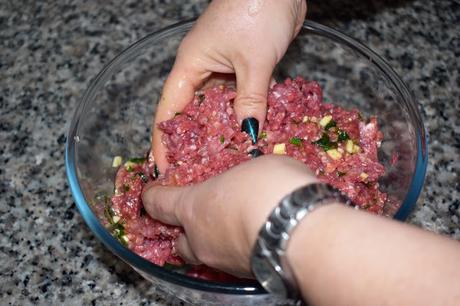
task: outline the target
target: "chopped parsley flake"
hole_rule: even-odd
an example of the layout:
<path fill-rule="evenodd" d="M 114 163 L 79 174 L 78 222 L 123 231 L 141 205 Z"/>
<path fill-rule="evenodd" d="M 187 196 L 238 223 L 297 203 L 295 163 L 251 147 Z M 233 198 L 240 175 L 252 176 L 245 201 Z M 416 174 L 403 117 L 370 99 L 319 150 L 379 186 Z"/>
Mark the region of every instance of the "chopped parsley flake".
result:
<path fill-rule="evenodd" d="M 288 141 L 292 144 L 299 147 L 302 145 L 302 139 L 298 137 L 293 137 Z"/>
<path fill-rule="evenodd" d="M 340 130 L 338 133 L 338 141 L 345 141 L 349 139 L 350 138 L 348 134 L 347 133 L 347 132 Z"/>
<path fill-rule="evenodd" d="M 337 171 L 337 176 L 340 177 L 344 176 L 347 174 L 345 172 Z"/>
<path fill-rule="evenodd" d="M 113 224 L 114 222 L 113 220 L 114 212 L 111 206 L 107 204 L 106 203 L 104 210 L 104 215 L 109 223 L 109 224 Z"/>
<path fill-rule="evenodd" d="M 111 229 L 112 235 L 120 242 L 124 245 L 126 246 L 127 244 L 126 234 L 125 232 L 124 225 L 121 223 L 120 222 L 112 224 Z"/>
<path fill-rule="evenodd" d="M 140 158 L 132 158 L 127 161 L 133 163 L 137 164 L 141 164 L 145 162 L 146 158 L 142 157 Z"/>
<path fill-rule="evenodd" d="M 335 142 L 331 142 L 329 137 L 327 133 L 323 133 L 322 137 L 318 140 L 312 143 L 319 146 L 325 151 L 326 151 L 337 148 L 337 144 Z"/>
<path fill-rule="evenodd" d="M 336 121 L 335 121 L 331 119 L 325 126 L 324 129 L 327 130 L 333 127 L 336 127 L 337 125 Z"/>
<path fill-rule="evenodd" d="M 225 140 L 225 138 L 222 134 L 220 137 L 220 143 L 223 144 L 224 144 Z"/>

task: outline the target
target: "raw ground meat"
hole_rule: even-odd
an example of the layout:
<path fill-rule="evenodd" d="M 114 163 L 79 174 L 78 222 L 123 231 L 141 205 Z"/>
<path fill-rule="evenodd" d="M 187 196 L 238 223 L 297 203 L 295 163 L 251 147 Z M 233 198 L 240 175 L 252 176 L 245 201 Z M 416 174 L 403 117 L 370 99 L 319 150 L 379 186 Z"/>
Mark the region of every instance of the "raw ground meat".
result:
<path fill-rule="evenodd" d="M 118 169 L 115 185 L 115 194 L 111 199 L 109 210 L 104 211 L 115 235 L 134 252 L 158 265 L 170 264 L 179 265 L 184 263 L 175 251 L 174 242 L 183 229 L 164 224 L 146 215 L 141 202 L 141 192 L 144 185 L 153 180 L 162 185 L 186 185 L 200 182 L 252 158 L 248 152 L 257 148 L 265 154 L 286 154 L 303 162 L 322 180 L 329 183 L 343 192 L 359 207 L 374 213 L 381 214 L 388 195 L 379 190 L 378 178 L 384 174 L 384 168 L 377 158 L 377 151 L 383 138 L 375 117 L 365 120 L 358 110 L 347 110 L 335 105 L 323 103 L 321 89 L 317 82 L 296 78 L 274 86 L 269 90 L 267 118 L 257 144 L 253 145 L 248 135 L 241 131 L 233 110 L 232 104 L 236 94 L 234 89 L 223 86 L 214 87 L 196 95 L 183 111 L 172 119 L 158 124 L 163 133 L 163 141 L 168 151 L 167 158 L 170 164 L 165 173 L 159 176 L 155 175 L 153 157 L 128 162 Z M 192 276 L 223 281 L 229 279 L 222 273 L 199 266 L 188 272 Z"/>

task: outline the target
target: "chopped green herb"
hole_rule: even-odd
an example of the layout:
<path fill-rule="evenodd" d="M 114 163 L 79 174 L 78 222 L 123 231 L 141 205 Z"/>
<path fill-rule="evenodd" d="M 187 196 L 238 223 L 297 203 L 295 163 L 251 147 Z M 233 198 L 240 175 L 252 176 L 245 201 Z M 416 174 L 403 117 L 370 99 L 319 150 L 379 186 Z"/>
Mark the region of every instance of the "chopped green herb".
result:
<path fill-rule="evenodd" d="M 137 164 L 141 164 L 145 162 L 146 160 L 146 158 L 144 157 L 140 157 L 142 158 L 132 158 L 127 161 L 129 162 Z"/>
<path fill-rule="evenodd" d="M 123 185 L 123 192 L 125 193 L 129 191 L 130 189 L 129 185 L 125 185 L 127 184 Z"/>
<path fill-rule="evenodd" d="M 113 219 L 114 213 L 113 209 L 109 206 L 111 205 L 106 205 L 104 209 L 104 215 L 109 223 L 109 224 L 113 224 L 114 223 Z"/>
<path fill-rule="evenodd" d="M 267 132 L 266 131 L 262 131 L 259 137 L 259 139 L 266 139 L 267 137 Z"/>
<path fill-rule="evenodd" d="M 340 130 L 339 129 L 338 136 L 338 141 L 345 141 L 349 139 L 350 138 L 348 134 L 347 133 L 347 132 Z"/>
<path fill-rule="evenodd" d="M 326 151 L 337 148 L 337 144 L 335 142 L 331 142 L 329 137 L 327 133 L 323 133 L 322 137 L 318 140 L 312 143 L 321 147 L 325 151 Z"/>
<path fill-rule="evenodd" d="M 126 246 L 127 244 L 127 239 L 124 227 L 125 226 L 121 223 L 120 222 L 112 224 L 111 229 L 110 229 L 113 236 L 121 243 Z"/>
<path fill-rule="evenodd" d="M 222 134 L 220 137 L 220 143 L 223 144 L 224 144 L 225 140 L 225 138 Z"/>
<path fill-rule="evenodd" d="M 302 139 L 298 137 L 293 137 L 288 141 L 292 144 L 299 147 L 302 145 Z"/>
<path fill-rule="evenodd" d="M 338 177 L 342 177 L 343 176 L 347 174 L 345 172 L 337 171 L 337 173 Z"/>
<path fill-rule="evenodd" d="M 129 173 L 134 171 L 134 170 L 130 165 L 125 168 L 128 173 L 129 171 Z"/>
<path fill-rule="evenodd" d="M 327 130 L 333 127 L 336 127 L 337 124 L 336 121 L 335 121 L 331 119 L 324 128 L 326 129 L 324 130 Z"/>

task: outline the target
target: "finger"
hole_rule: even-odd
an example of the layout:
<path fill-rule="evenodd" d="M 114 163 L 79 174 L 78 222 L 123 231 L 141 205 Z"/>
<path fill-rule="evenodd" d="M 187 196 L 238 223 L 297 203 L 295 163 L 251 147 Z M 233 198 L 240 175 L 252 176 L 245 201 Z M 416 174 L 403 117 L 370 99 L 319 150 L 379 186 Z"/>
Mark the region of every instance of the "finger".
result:
<path fill-rule="evenodd" d="M 185 235 L 181 235 L 177 240 L 175 244 L 175 247 L 178 253 L 187 263 L 197 265 L 202 263 L 198 260 L 198 259 L 193 251 L 189 242 Z"/>
<path fill-rule="evenodd" d="M 175 62 L 175 64 L 165 83 L 160 101 L 157 107 L 152 132 L 153 132 L 152 141 L 152 149 L 154 157 L 160 172 L 164 172 L 168 164 L 166 157 L 166 150 L 165 145 L 161 142 L 162 134 L 158 127 L 159 123 L 174 117 L 176 113 L 181 112 L 187 104 L 193 100 L 195 91 L 200 85 L 202 81 L 206 76 L 202 73 L 190 67 L 184 66 L 181 61 Z"/>
<path fill-rule="evenodd" d="M 266 116 L 267 100 L 268 89 L 272 78 L 273 66 L 271 65 L 259 65 L 255 67 L 246 66 L 241 69 L 236 69 L 237 87 L 237 95 L 234 106 L 238 122 L 243 123 L 243 130 L 249 134 L 255 143 L 258 133 L 262 130 L 262 126 Z M 255 118 L 258 122 L 258 129 L 256 123 L 256 131 L 251 131 L 245 130 L 246 123 L 242 121 L 248 118 Z M 255 135 L 251 134 L 254 132 Z"/>
<path fill-rule="evenodd" d="M 153 218 L 171 225 L 181 226 L 182 224 L 179 211 L 181 207 L 183 196 L 188 188 L 189 187 L 170 187 L 147 185 L 142 194 L 142 199 L 146 212 Z"/>

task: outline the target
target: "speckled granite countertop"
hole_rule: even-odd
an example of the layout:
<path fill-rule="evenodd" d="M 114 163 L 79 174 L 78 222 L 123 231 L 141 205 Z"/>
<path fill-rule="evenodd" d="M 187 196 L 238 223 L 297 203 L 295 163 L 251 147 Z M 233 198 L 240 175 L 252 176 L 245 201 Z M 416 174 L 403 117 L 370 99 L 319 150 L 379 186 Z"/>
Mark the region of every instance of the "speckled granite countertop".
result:
<path fill-rule="evenodd" d="M 52 304 L 158 305 L 179 303 L 172 300 L 166 301 L 155 293 L 148 283 L 113 256 L 91 233 L 76 209 L 66 181 L 64 165 L 65 133 L 74 108 L 88 82 L 113 56 L 146 33 L 199 13 L 206 5 L 207 1 L 160 0 L 100 1 L 38 1 L 9 0 L 0 2 L 0 229 L 0 305 Z M 400 0 L 396 1 L 326 1 L 310 2 L 310 18 L 336 27 L 368 44 L 384 56 L 409 85 L 420 104 L 430 137 L 428 174 L 423 195 L 410 221 L 428 229 L 460 239 L 459 175 L 460 163 L 460 64 L 460 35 L 457 27 L 460 22 L 460 4 L 457 0 L 421 1 Z"/>

